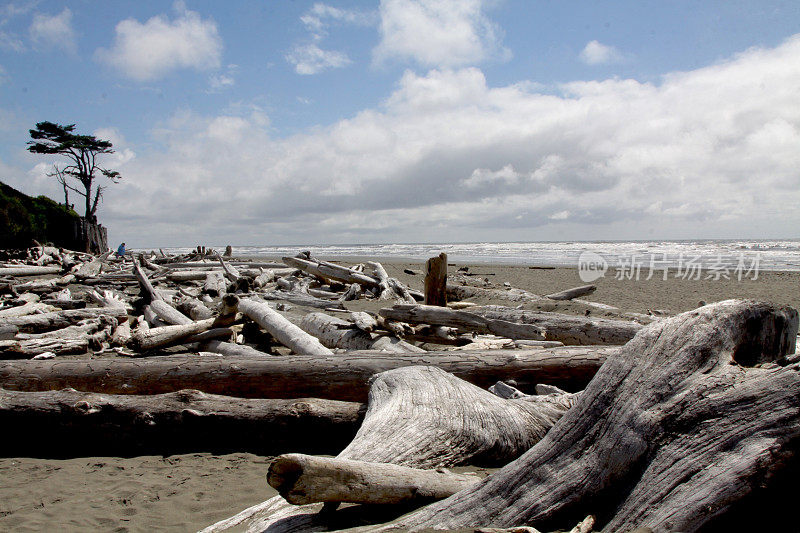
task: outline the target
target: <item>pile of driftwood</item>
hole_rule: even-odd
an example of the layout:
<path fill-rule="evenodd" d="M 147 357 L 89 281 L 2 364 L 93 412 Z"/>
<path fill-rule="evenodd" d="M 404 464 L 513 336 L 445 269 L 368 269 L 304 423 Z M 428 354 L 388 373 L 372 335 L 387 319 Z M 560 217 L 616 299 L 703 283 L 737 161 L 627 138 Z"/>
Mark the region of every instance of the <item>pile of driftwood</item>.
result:
<path fill-rule="evenodd" d="M 376 261 L 350 267 L 301 254 L 273 263 L 236 260 L 203 251 L 178 257 L 152 253 L 126 257 L 92 256 L 41 246 L 0 267 L 0 354 L 9 361 L 0 362 L 0 422 L 15 438 L 2 441 L 2 453 L 50 456 L 242 451 L 280 455 L 271 466 L 267 480 L 281 495 L 208 528 L 212 531 L 319 531 L 356 527 L 408 530 L 531 526 L 548 529 L 623 531 L 645 526 L 657 531 L 688 531 L 741 523 L 745 503 L 778 502 L 798 465 L 794 453 L 800 440 L 800 368 L 794 353 L 798 322 L 796 310 L 748 301 L 727 301 L 661 320 L 618 312 L 615 319 L 592 316 L 599 309 L 614 316 L 614 308 L 577 299 L 595 289 L 589 285 L 546 296 L 474 279 L 463 269 L 448 281 L 446 257 L 431 258 L 425 266 L 424 290 L 416 291 L 388 275 Z M 486 479 L 443 470 L 456 464 L 503 467 Z M 571 301 L 573 314 L 532 311 L 519 303 Z M 387 302 L 376 314 L 346 309 L 365 299 Z M 509 302 L 508 306 L 470 304 L 469 299 Z M 773 516 L 785 516 L 788 508 L 774 505 Z"/>

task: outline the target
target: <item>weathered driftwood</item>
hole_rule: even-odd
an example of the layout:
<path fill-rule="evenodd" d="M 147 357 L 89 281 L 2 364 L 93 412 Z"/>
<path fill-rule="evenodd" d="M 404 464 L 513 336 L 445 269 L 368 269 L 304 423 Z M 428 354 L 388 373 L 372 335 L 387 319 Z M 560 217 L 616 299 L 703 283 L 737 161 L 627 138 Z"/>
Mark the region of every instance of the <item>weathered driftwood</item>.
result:
<path fill-rule="evenodd" d="M 428 469 L 461 464 L 504 464 L 518 456 L 540 439 L 569 406 L 571 400 L 543 396 L 539 404 L 523 400 L 504 400 L 436 368 L 428 367 L 406 367 L 379 374 L 373 379 L 366 416 L 355 438 L 337 457 L 343 459 L 394 464 Z M 326 530 L 329 517 L 318 513 L 319 505 L 292 507 L 279 496 L 208 528 L 204 531 L 239 530 L 280 532 Z"/>
<path fill-rule="evenodd" d="M 227 286 L 222 272 L 210 272 L 206 275 L 202 293 L 203 293 L 213 296 L 219 296 L 225 294 Z"/>
<path fill-rule="evenodd" d="M 75 338 L 50 338 L 19 340 L 8 340 L 0 341 L 0 358 L 7 359 L 27 359 L 40 354 L 51 352 L 57 355 L 75 354 L 84 353 L 89 349 L 89 339 L 85 337 L 81 339 Z"/>
<path fill-rule="evenodd" d="M 0 362 L 0 387 L 15 390 L 48 390 L 70 387 L 82 390 L 115 394 L 156 394 L 188 388 L 235 396 L 271 398 L 314 397 L 364 402 L 367 397 L 369 378 L 374 374 L 395 368 L 423 364 L 436 366 L 480 387 L 488 387 L 500 380 L 514 380 L 521 390 L 531 390 L 536 383 L 549 383 L 571 391 L 579 390 L 587 384 L 608 356 L 618 349 L 610 347 L 565 347 L 553 349 L 516 350 L 494 350 L 487 352 L 436 352 L 404 354 L 350 354 L 346 356 L 237 357 L 155 356 L 146 360 L 130 359 L 61 360 L 56 363 L 48 361 Z"/>
<path fill-rule="evenodd" d="M 288 502 L 297 505 L 324 502 L 342 502 L 372 504 L 397 504 L 413 502 L 429 502 L 445 498 L 479 481 L 477 476 L 452 473 L 447 471 L 427 470 L 385 463 L 368 462 L 349 459 L 319 457 L 296 453 L 279 455 L 270 465 L 267 475 L 267 481 Z"/>
<path fill-rule="evenodd" d="M 385 300 L 396 299 L 410 303 L 415 303 L 415 299 L 410 294 L 407 289 L 397 280 L 389 277 L 384 267 L 378 262 L 369 261 L 364 264 L 373 270 L 373 275 L 378 279 L 381 292 L 379 298 Z"/>
<path fill-rule="evenodd" d="M 87 337 L 110 326 L 115 328 L 117 324 L 117 319 L 105 316 L 101 316 L 96 318 L 91 318 L 80 321 L 78 324 L 61 329 L 39 333 L 19 333 L 16 338 L 20 340 L 51 338 L 49 339 L 79 339 Z"/>
<path fill-rule="evenodd" d="M 362 311 L 350 312 L 350 317 L 356 327 L 361 330 L 369 333 L 375 330 L 378 326 L 377 321 L 373 315 Z"/>
<path fill-rule="evenodd" d="M 162 299 L 160 295 L 156 291 L 145 272 L 141 268 L 138 261 L 134 257 L 133 264 L 133 272 L 140 286 L 142 291 L 148 299 L 148 301 L 154 301 Z"/>
<path fill-rule="evenodd" d="M 19 331 L 18 327 L 10 325 L 0 325 L 0 340 L 10 340 L 15 338 Z"/>
<path fill-rule="evenodd" d="M 258 358 L 270 357 L 270 354 L 258 350 L 247 345 L 236 344 L 217 340 L 213 340 L 200 343 L 199 348 L 203 351 L 211 352 L 219 354 L 223 356 L 231 357 Z"/>
<path fill-rule="evenodd" d="M 15 277 L 32 276 L 47 275 L 58 274 L 62 272 L 62 268 L 59 266 L 16 266 L 14 267 L 0 267 L 0 276 L 17 276 Z"/>
<path fill-rule="evenodd" d="M 332 263 L 312 261 L 294 257 L 283 257 L 282 261 L 288 265 L 296 268 L 315 276 L 325 279 L 332 279 L 347 283 L 358 283 L 363 286 L 374 287 L 379 287 L 379 281 L 375 278 L 349 268 L 338 265 Z"/>
<path fill-rule="evenodd" d="M 545 297 L 552 300 L 570 300 L 594 293 L 597 288 L 595 285 L 585 285 L 547 295 Z"/>
<path fill-rule="evenodd" d="M 515 302 L 525 302 L 542 301 L 542 297 L 521 289 L 514 288 L 500 289 L 475 287 L 471 286 L 447 283 L 447 299 L 456 301 L 471 298 L 479 298 L 495 300 L 503 300 Z"/>
<path fill-rule="evenodd" d="M 238 281 L 241 275 L 237 269 L 233 266 L 227 263 L 219 253 L 217 253 L 216 256 L 221 265 L 224 272 L 225 277 L 232 282 Z"/>
<path fill-rule="evenodd" d="M 392 339 L 385 337 L 374 338 L 371 334 L 357 328 L 351 323 L 323 313 L 310 313 L 304 316 L 299 326 L 305 331 L 317 338 L 326 346 L 330 348 L 338 348 L 358 350 L 382 350 L 393 353 L 424 352 L 425 351 L 411 344 L 396 338 Z"/>
<path fill-rule="evenodd" d="M 425 266 L 424 297 L 424 304 L 434 306 L 446 306 L 447 302 L 447 256 L 443 251 L 439 256 L 428 259 Z"/>
<path fill-rule="evenodd" d="M 800 365 L 782 367 L 770 363 L 793 351 L 799 318 L 795 309 L 747 301 L 725 301 L 652 323 L 606 363 L 573 407 L 536 446 L 519 459 L 475 486 L 402 519 L 396 526 L 404 530 L 453 529 L 486 525 L 505 527 L 530 523 L 538 528 L 559 528 L 588 513 L 597 514 L 604 531 L 625 531 L 646 526 L 656 532 L 712 530 L 723 522 L 741 531 L 765 521 L 775 524 L 794 517 L 794 509 L 774 503 L 795 479 L 781 479 L 781 469 L 796 472 L 800 439 Z"/>
<path fill-rule="evenodd" d="M 489 333 L 512 339 L 529 339 L 544 340 L 547 332 L 543 330 L 540 326 L 510 322 L 506 320 L 488 319 L 466 311 L 461 311 L 439 306 L 399 304 L 391 308 L 384 308 L 379 311 L 380 315 L 391 320 L 414 323 L 421 323 L 451 327 L 464 331 L 482 333 Z"/>
<path fill-rule="evenodd" d="M 144 331 L 137 331 L 133 333 L 130 343 L 136 350 L 151 350 L 160 347 L 171 345 L 185 340 L 192 336 L 210 329 L 214 323 L 214 319 L 208 319 L 195 322 L 191 320 L 189 324 L 171 325 L 150 328 Z"/>
<path fill-rule="evenodd" d="M 344 308 L 341 302 L 318 298 L 306 292 L 298 291 L 268 290 L 256 293 L 263 299 L 270 300 L 286 301 L 298 305 L 322 309 L 335 308 Z"/>
<path fill-rule="evenodd" d="M 478 306 L 470 309 L 470 313 L 492 320 L 497 320 L 525 324 L 542 328 L 545 333 L 544 340 L 553 340 L 562 342 L 568 345 L 600 344 L 617 345 L 626 344 L 643 326 L 637 322 L 582 316 L 577 316 L 546 312 L 530 311 L 510 308 L 502 306 Z"/>
<path fill-rule="evenodd" d="M 27 316 L 39 313 L 44 313 L 57 311 L 58 309 L 50 305 L 39 302 L 26 302 L 25 304 L 0 310 L 0 319 L 6 318 Z"/>
<path fill-rule="evenodd" d="M 194 389 L 155 395 L 109 395 L 81 392 L 70 389 L 41 392 L 17 392 L 0 389 L 0 424 L 11 438 L 0 439 L 0 456 L 39 456 L 54 457 L 116 455 L 168 454 L 206 451 L 224 453 L 245 451 L 266 455 L 295 450 L 325 454 L 336 453 L 352 439 L 363 417 L 365 406 L 359 403 L 314 399 L 247 399 L 206 394 Z"/>
<path fill-rule="evenodd" d="M 68 310 L 18 317 L 4 318 L 0 319 L 0 327 L 5 326 L 16 326 L 21 332 L 40 332 L 63 328 L 77 323 L 83 320 L 103 316 L 107 316 L 120 320 L 127 319 L 127 313 L 125 309 L 120 307 L 106 307 L 104 308 L 91 308 Z"/>
<path fill-rule="evenodd" d="M 154 300 L 149 305 L 149 306 L 161 320 L 170 325 L 184 325 L 192 323 L 193 320 L 179 311 L 164 300 Z"/>
<path fill-rule="evenodd" d="M 244 299 L 239 304 L 239 310 L 268 332 L 279 342 L 297 354 L 320 355 L 332 355 L 331 351 L 320 343 L 318 339 L 310 335 L 292 323 L 282 315 L 272 309 L 265 303 L 249 299 Z"/>
<path fill-rule="evenodd" d="M 358 300 L 361 296 L 362 292 L 362 288 L 360 284 L 356 283 L 351 283 L 348 287 L 346 291 L 340 296 L 339 301 L 341 302 L 354 300 Z"/>
<path fill-rule="evenodd" d="M 193 320 L 201 320 L 213 317 L 213 312 L 202 302 L 195 298 L 185 298 L 179 302 L 177 306 L 178 310 L 188 316 Z"/>

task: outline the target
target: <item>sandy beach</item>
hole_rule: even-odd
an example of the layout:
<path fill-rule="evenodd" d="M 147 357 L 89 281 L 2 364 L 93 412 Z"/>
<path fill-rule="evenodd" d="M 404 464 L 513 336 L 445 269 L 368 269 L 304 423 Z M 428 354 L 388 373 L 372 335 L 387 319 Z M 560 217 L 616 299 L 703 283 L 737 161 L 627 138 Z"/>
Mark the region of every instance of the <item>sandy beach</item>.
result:
<path fill-rule="evenodd" d="M 167 457 L 151 456 L 128 458 L 104 457 L 85 457 L 61 460 L 30 458 L 1 458 L 0 465 L 0 531 L 195 531 L 262 501 L 275 494 L 264 480 L 270 458 L 243 453 L 220 455 L 194 453 Z M 680 279 L 671 271 L 666 281 L 659 270 L 649 281 L 644 270 L 639 279 L 615 279 L 613 271 L 596 281 L 597 291 L 586 299 L 638 313 L 677 313 L 697 307 L 701 301 L 708 303 L 730 298 L 749 298 L 800 307 L 800 272 L 760 271 L 757 279 Z M 547 294 L 583 284 L 576 269 L 479 264 L 467 265 L 470 278 L 500 289 L 504 283 L 538 294 Z M 422 271 L 421 263 L 384 263 L 389 274 L 417 289 L 422 289 L 423 275 L 405 273 L 408 269 Z M 386 301 L 362 303 L 359 308 L 375 309 L 388 305 Z M 562 310 L 557 303 L 526 304 L 551 310 Z M 464 264 L 453 264 L 449 270 L 452 275 Z M 598 317 L 607 312 L 596 310 Z M 353 257 L 347 264 L 360 260 Z M 479 303 L 509 303 L 484 301 Z"/>

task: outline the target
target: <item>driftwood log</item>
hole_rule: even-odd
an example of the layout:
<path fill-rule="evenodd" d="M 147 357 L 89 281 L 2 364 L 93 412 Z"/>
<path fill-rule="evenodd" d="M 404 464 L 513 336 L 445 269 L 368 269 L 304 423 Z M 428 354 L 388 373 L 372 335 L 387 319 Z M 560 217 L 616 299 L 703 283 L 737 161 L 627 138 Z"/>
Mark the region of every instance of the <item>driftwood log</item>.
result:
<path fill-rule="evenodd" d="M 247 399 L 206 394 L 196 390 L 183 390 L 167 394 L 145 395 L 110 395 L 80 392 L 71 389 L 41 392 L 19 392 L 0 389 L 0 424 L 11 438 L 0 439 L 0 456 L 29 456 L 62 457 L 116 455 L 167 454 L 207 451 L 217 453 L 244 451 L 265 455 L 300 450 L 310 453 L 335 454 L 354 438 L 366 407 L 360 403 L 315 399 Z M 324 433 L 325 439 L 316 438 Z"/>
<path fill-rule="evenodd" d="M 424 295 L 424 304 L 434 306 L 446 306 L 447 302 L 447 255 L 440 252 L 439 256 L 433 257 L 428 259 L 425 266 Z"/>
<path fill-rule="evenodd" d="M 90 308 L 59 311 L 19 317 L 13 317 L 0 319 L 0 326 L 12 326 L 17 327 L 19 331 L 32 333 L 41 332 L 64 328 L 78 323 L 83 320 L 105 316 L 121 320 L 127 319 L 127 310 L 122 307 L 106 307 L 102 308 Z"/>
<path fill-rule="evenodd" d="M 297 354 L 306 355 L 332 355 L 331 350 L 322 345 L 319 340 L 292 323 L 282 315 L 269 307 L 266 303 L 244 298 L 239 304 L 239 310 L 268 332 L 279 342 Z"/>
<path fill-rule="evenodd" d="M 539 440 L 568 408 L 574 395 L 543 396 L 534 402 L 523 400 L 504 400 L 434 367 L 406 367 L 382 373 L 373 378 L 366 417 L 354 440 L 336 458 L 431 469 L 460 464 L 504 464 L 518 456 Z M 292 531 L 316 531 L 331 528 L 329 515 L 316 513 L 321 505 L 291 506 L 282 497 L 276 497 L 208 528 L 204 531 L 242 530 L 281 533 Z M 353 526 L 344 522 L 341 527 Z"/>
<path fill-rule="evenodd" d="M 310 313 L 304 316 L 300 324 L 301 329 L 316 337 L 326 346 L 330 348 L 341 348 L 351 350 L 376 350 L 394 353 L 409 353 L 416 352 L 424 354 L 424 350 L 395 337 L 385 336 L 375 338 L 368 332 L 358 329 L 355 325 L 338 318 L 322 313 Z"/>
<path fill-rule="evenodd" d="M 350 354 L 343 356 L 237 357 L 158 356 L 142 360 L 115 360 L 109 359 L 45 361 L 0 361 L 0 386 L 10 390 L 37 391 L 67 388 L 113 394 L 152 394 L 172 392 L 182 389 L 196 389 L 211 393 L 245 397 L 278 398 L 313 397 L 362 402 L 367 399 L 369 378 L 374 374 L 395 368 L 422 364 L 436 366 L 480 387 L 486 388 L 501 380 L 513 380 L 522 391 L 532 390 L 537 383 L 549 383 L 570 391 L 580 390 L 587 384 L 608 356 L 618 349 L 608 347 L 564 347 L 552 349 L 515 350 L 495 350 L 479 352 L 437 352 L 401 354 Z"/>
<path fill-rule="evenodd" d="M 325 279 L 331 279 L 347 283 L 357 283 L 363 286 L 374 287 L 379 287 L 379 282 L 377 278 L 362 273 L 346 267 L 327 262 L 311 261 L 294 257 L 283 257 L 282 261 L 288 265 L 304 271 L 309 274 Z"/>
<path fill-rule="evenodd" d="M 594 293 L 597 288 L 595 285 L 585 285 L 547 295 L 545 297 L 552 300 L 570 300 Z"/>
<path fill-rule="evenodd" d="M 711 305 L 650 324 L 606 363 L 569 412 L 553 427 L 546 437 L 519 459 L 475 486 L 400 520 L 394 527 L 404 530 L 449 529 L 482 526 L 508 527 L 526 524 L 542 529 L 563 527 L 593 513 L 604 531 L 625 531 L 644 526 L 654 531 L 741 530 L 769 530 L 795 521 L 794 506 L 782 505 L 795 482 L 794 474 L 781 476 L 782 472 L 796 473 L 800 440 L 800 364 L 782 367 L 773 363 L 794 352 L 798 325 L 797 310 L 754 302 L 732 300 Z"/>
<path fill-rule="evenodd" d="M 297 505 L 324 502 L 340 502 L 374 504 L 402 504 L 411 502 L 426 503 L 445 498 L 479 481 L 477 476 L 452 473 L 444 470 L 427 470 L 385 463 L 368 462 L 349 459 L 319 457 L 296 453 L 280 455 L 270 465 L 266 480 L 288 502 Z"/>

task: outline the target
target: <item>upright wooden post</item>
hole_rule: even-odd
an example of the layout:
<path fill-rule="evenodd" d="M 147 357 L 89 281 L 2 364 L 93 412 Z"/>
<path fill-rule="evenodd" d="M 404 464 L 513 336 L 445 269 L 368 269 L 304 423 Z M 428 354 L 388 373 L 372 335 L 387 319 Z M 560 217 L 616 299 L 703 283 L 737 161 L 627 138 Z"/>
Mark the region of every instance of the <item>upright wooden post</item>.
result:
<path fill-rule="evenodd" d="M 447 261 L 447 253 L 441 252 L 438 257 L 434 257 L 427 260 L 425 270 L 424 303 L 427 305 L 442 306 L 446 306 Z"/>

